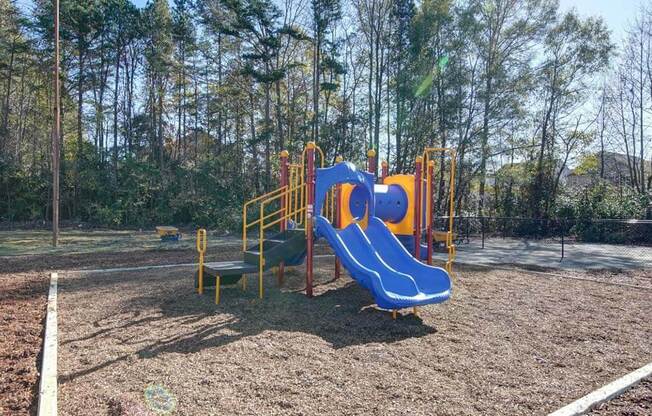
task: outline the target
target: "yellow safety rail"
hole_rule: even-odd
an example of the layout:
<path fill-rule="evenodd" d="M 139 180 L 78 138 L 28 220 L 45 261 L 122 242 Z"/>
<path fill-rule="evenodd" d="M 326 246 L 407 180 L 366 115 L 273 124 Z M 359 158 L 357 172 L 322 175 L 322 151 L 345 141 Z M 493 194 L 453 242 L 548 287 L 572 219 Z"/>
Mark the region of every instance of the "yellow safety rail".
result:
<path fill-rule="evenodd" d="M 451 161 L 450 176 L 449 215 L 449 224 L 446 239 L 446 244 L 448 251 L 448 260 L 446 264 L 446 270 L 450 273 L 452 273 L 452 267 L 456 254 L 456 247 L 453 243 L 454 212 L 455 206 L 455 187 L 456 153 L 455 149 L 447 148 L 436 148 L 426 148 L 423 153 L 423 166 L 427 169 L 432 153 L 449 153 Z M 428 203 L 428 215 L 432 216 L 431 205 L 431 200 Z M 431 178 L 428 178 L 428 183 L 431 184 Z"/>
<path fill-rule="evenodd" d="M 301 207 L 305 207 L 307 198 L 307 194 L 305 185 L 305 181 L 303 165 L 299 164 L 290 164 L 288 167 L 288 182 L 291 189 L 287 201 L 286 206 L 292 210 L 294 214 L 290 219 L 297 225 L 304 225 L 304 214 L 305 210 L 300 210 Z"/>
<path fill-rule="evenodd" d="M 199 254 L 198 284 L 198 293 L 203 295 L 203 282 L 204 260 L 205 254 L 207 246 L 207 238 L 205 229 L 197 229 L 196 247 Z"/>
<path fill-rule="evenodd" d="M 243 252 L 247 247 L 247 229 L 255 223 L 248 223 L 247 213 L 250 206 L 254 203 L 258 202 L 262 202 L 266 199 L 286 191 L 288 186 L 284 186 L 275 190 L 262 195 L 255 198 L 251 200 L 246 202 L 243 207 Z"/>
<path fill-rule="evenodd" d="M 243 207 L 243 251 L 247 250 L 247 231 L 253 227 L 258 228 L 259 262 L 259 297 L 263 298 L 263 282 L 262 277 L 265 264 L 264 251 L 264 237 L 265 231 L 286 221 L 293 221 L 296 226 L 305 225 L 308 193 L 305 175 L 306 171 L 306 150 L 304 150 L 301 159 L 301 164 L 288 164 L 288 184 L 246 202 Z M 335 196 L 334 190 L 330 190 L 322 213 L 332 222 L 335 217 Z M 280 203 L 282 200 L 285 206 L 271 212 L 265 213 L 265 209 L 276 203 Z M 322 149 L 316 146 L 320 159 L 320 167 L 324 166 L 325 158 Z M 257 215 L 255 219 L 250 220 L 247 212 L 257 206 Z"/>

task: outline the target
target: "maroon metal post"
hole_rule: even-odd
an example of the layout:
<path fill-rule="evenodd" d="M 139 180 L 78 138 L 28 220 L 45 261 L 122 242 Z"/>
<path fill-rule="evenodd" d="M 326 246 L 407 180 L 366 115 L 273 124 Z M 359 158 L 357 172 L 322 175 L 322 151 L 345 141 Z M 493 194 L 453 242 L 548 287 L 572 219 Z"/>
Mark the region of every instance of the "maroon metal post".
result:
<path fill-rule="evenodd" d="M 377 173 L 376 158 L 376 151 L 373 149 L 369 149 L 367 152 L 367 162 L 368 172 L 374 174 L 375 177 Z"/>
<path fill-rule="evenodd" d="M 422 168 L 423 158 L 419 155 L 416 159 L 415 178 L 415 212 L 414 225 L 414 254 L 417 259 L 420 260 L 421 225 L 421 215 L 422 201 L 421 194 L 423 184 L 422 175 Z"/>
<path fill-rule="evenodd" d="M 288 186 L 289 175 L 288 171 L 289 167 L 288 161 L 289 153 L 286 149 L 280 152 L 280 187 Z M 286 197 L 281 197 L 281 214 L 284 219 L 281 221 L 280 228 L 281 232 L 286 231 L 287 227 L 287 219 L 285 218 L 287 214 Z M 278 273 L 277 277 L 279 286 L 283 284 L 284 274 L 284 262 L 280 262 L 278 269 Z"/>
<path fill-rule="evenodd" d="M 315 167 L 314 165 L 315 143 L 311 141 L 307 143 L 306 147 L 307 169 L 307 195 L 306 218 L 306 241 L 307 245 L 306 266 L 306 294 L 309 298 L 313 296 L 313 224 L 315 196 Z"/>
<path fill-rule="evenodd" d="M 384 183 L 385 179 L 388 175 L 388 167 L 389 169 L 388 162 L 384 160 L 381 163 L 381 182 Z"/>
<path fill-rule="evenodd" d="M 342 202 L 341 197 L 341 184 L 337 184 L 335 191 L 335 226 L 338 230 L 342 227 L 341 220 L 341 206 Z M 335 260 L 335 279 L 339 279 L 341 272 L 341 263 L 340 259 L 336 255 Z M 336 163 L 341 163 L 344 159 L 340 156 L 336 156 Z"/>
<path fill-rule="evenodd" d="M 427 179 L 428 183 L 427 186 L 428 192 L 427 199 L 428 203 L 426 206 L 428 210 L 427 215 L 427 261 L 427 265 L 432 265 L 433 245 L 433 215 L 434 211 L 433 200 L 433 179 L 434 167 L 435 161 L 429 160 L 427 166 Z"/>

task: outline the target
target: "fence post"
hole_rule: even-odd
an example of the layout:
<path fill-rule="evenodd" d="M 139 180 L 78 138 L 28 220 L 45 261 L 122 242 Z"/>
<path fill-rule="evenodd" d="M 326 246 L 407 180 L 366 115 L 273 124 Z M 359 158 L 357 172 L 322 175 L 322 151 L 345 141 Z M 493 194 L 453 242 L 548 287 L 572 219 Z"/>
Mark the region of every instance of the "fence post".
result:
<path fill-rule="evenodd" d="M 561 257 L 560 261 L 564 260 L 565 252 L 565 230 L 566 220 L 562 218 L 561 223 L 561 246 L 562 244 L 561 251 Z"/>
<path fill-rule="evenodd" d="M 485 247 L 485 218 L 483 215 L 481 218 L 481 225 L 482 243 L 482 249 L 486 248 Z"/>

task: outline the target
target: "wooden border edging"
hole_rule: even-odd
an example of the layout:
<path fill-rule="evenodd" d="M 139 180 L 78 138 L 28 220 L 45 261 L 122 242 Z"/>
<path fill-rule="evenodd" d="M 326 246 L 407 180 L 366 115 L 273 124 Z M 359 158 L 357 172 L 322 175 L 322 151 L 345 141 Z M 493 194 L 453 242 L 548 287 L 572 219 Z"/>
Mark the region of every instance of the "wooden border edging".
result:
<path fill-rule="evenodd" d="M 652 362 L 616 380 L 554 412 L 551 413 L 547 416 L 573 416 L 582 415 L 593 409 L 598 405 L 611 399 L 621 394 L 642 380 L 652 375 Z"/>
<path fill-rule="evenodd" d="M 38 416 L 57 416 L 57 346 L 58 342 L 57 325 L 57 295 L 58 273 L 51 273 L 48 298 L 46 322 L 42 357 L 38 404 Z"/>

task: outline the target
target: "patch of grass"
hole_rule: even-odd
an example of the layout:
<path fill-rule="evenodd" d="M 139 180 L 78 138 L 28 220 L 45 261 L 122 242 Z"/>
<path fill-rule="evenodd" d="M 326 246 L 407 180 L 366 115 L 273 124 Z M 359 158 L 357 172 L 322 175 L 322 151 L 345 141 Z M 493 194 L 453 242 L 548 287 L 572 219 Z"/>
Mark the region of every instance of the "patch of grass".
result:
<path fill-rule="evenodd" d="M 78 230 L 62 230 L 60 234 L 59 246 L 55 248 L 51 243 L 51 232 L 43 230 L 12 230 L 0 232 L 0 256 L 13 256 L 43 254 L 76 254 L 106 252 L 115 252 L 141 250 L 191 249 L 195 247 L 195 234 L 184 234 L 182 240 L 177 242 L 162 242 L 157 234 L 153 231 L 123 231 L 101 230 L 94 231 Z M 225 237 L 209 236 L 209 246 L 216 246 L 235 243 L 239 239 L 229 236 Z"/>

